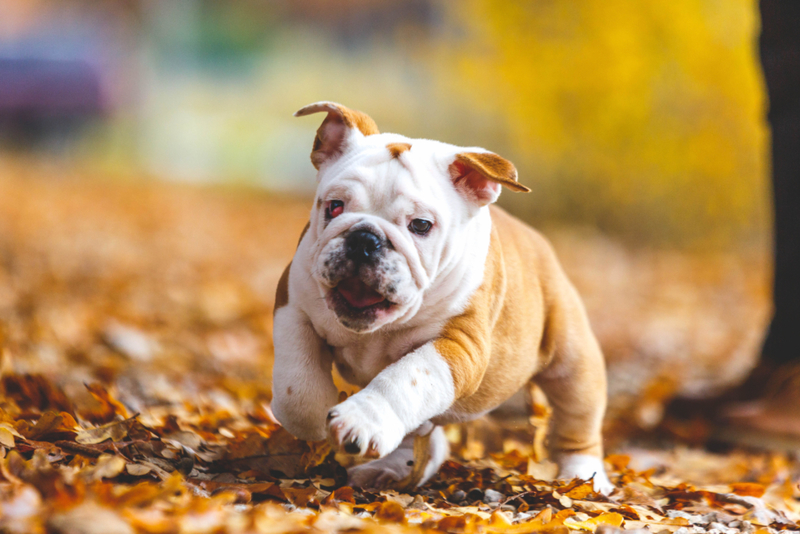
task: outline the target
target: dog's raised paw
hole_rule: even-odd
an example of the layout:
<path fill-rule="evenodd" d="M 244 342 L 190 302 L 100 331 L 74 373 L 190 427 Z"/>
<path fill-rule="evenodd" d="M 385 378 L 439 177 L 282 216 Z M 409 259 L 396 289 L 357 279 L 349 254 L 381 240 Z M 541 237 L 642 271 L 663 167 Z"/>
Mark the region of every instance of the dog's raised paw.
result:
<path fill-rule="evenodd" d="M 330 410 L 327 417 L 328 433 L 333 444 L 346 453 L 373 458 L 382 458 L 396 449 L 400 444 L 405 434 L 402 423 L 386 401 L 374 394 L 356 394 Z"/>

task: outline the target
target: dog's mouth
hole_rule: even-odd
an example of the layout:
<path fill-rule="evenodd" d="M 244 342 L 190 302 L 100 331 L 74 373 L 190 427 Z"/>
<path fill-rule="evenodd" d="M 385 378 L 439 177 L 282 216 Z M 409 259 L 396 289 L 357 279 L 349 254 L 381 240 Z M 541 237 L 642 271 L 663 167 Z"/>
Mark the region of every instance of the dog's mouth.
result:
<path fill-rule="evenodd" d="M 362 281 L 359 277 L 354 276 L 341 281 L 333 290 L 353 311 L 365 311 L 371 309 L 387 309 L 393 304 L 381 294 Z"/>

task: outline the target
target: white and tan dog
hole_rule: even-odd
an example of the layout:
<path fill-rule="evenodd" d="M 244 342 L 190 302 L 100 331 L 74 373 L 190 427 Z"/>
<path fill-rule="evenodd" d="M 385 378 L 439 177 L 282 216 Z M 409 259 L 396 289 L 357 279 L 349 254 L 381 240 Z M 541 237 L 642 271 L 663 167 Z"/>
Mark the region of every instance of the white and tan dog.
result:
<path fill-rule="evenodd" d="M 488 151 L 379 132 L 372 118 L 329 101 L 301 108 L 295 116 L 327 112 L 314 143 L 311 159 L 318 172 L 317 196 L 294 258 L 281 277 L 276 296 L 274 327 L 275 355 L 272 410 L 284 427 L 299 439 L 329 439 L 346 452 L 377 459 L 349 470 L 352 485 L 376 488 L 404 478 L 411 470 L 414 434 L 431 431 L 429 462 L 422 483 L 435 473 L 449 452 L 441 425 L 473 419 L 493 410 L 533 379 L 545 393 L 553 409 L 550 445 L 559 466 L 559 478 L 593 478 L 595 489 L 608 493 L 612 488 L 603 468 L 601 425 L 606 403 L 606 378 L 603 358 L 578 295 L 564 273 L 547 241 L 531 228 L 491 204 L 497 200 L 502 186 L 525 193 L 512 163 Z M 340 404 L 331 371 L 334 364 L 345 379 L 363 389 Z"/>

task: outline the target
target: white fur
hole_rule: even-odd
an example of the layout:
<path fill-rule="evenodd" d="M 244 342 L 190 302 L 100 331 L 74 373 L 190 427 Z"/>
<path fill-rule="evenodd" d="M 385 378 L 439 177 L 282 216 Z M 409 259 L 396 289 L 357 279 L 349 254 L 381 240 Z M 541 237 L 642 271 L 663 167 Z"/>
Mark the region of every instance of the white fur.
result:
<path fill-rule="evenodd" d="M 315 204 L 311 212 L 309 229 L 296 251 L 289 277 L 289 308 L 294 308 L 312 324 L 314 332 L 332 348 L 334 359 L 350 367 L 354 375 L 347 380 L 364 388 L 386 367 L 436 337 L 447 320 L 461 312 L 481 282 L 491 234 L 491 218 L 487 207 L 474 214 L 453 189 L 437 148 L 443 144 L 431 141 L 413 140 L 393 134 L 382 134 L 355 139 L 351 142 L 371 143 L 360 152 L 344 154 L 332 164 L 321 167 L 317 198 L 326 199 L 330 190 L 333 195 L 346 194 L 359 211 L 342 214 L 325 227 L 324 210 Z M 403 260 L 397 267 L 409 273 L 415 284 L 406 287 L 405 306 L 392 321 L 371 332 L 357 333 L 346 329 L 327 306 L 324 297 L 326 288 L 315 275 L 323 251 L 337 235 L 358 222 L 368 222 L 387 234 Z M 406 231 L 407 220 L 418 214 L 408 212 L 414 206 L 421 207 L 427 213 L 435 212 L 437 228 L 424 239 L 415 238 Z M 414 158 L 407 157 L 409 170 L 390 158 L 386 143 L 404 141 L 413 142 L 412 151 L 420 151 Z M 283 389 L 292 384 L 280 382 L 276 375 L 275 391 Z M 457 146 L 446 151 L 455 154 Z M 340 187 L 345 188 L 343 193 L 334 192 Z M 408 199 L 418 199 L 416 205 Z"/>
<path fill-rule="evenodd" d="M 372 380 L 368 386 L 332 409 L 328 425 L 329 432 L 336 443 L 342 446 L 349 442 L 359 444 L 361 453 L 366 453 L 371 446 L 382 458 L 398 447 L 405 436 L 418 428 L 429 419 L 445 411 L 454 401 L 454 389 L 452 375 L 448 364 L 435 350 L 433 343 L 429 342 L 387 367 Z"/>
<path fill-rule="evenodd" d="M 286 306 L 276 311 L 274 319 L 274 331 L 275 361 L 273 371 L 273 397 L 271 408 L 276 417 L 290 433 L 301 439 L 310 440 L 321 440 L 326 438 L 326 427 L 325 423 L 327 412 L 338 400 L 338 391 L 333 382 L 331 371 L 331 354 L 324 342 L 313 330 L 307 316 L 293 306 Z"/>
<path fill-rule="evenodd" d="M 348 470 L 349 485 L 356 487 L 375 489 L 381 489 L 404 479 L 409 476 L 413 468 L 414 456 L 414 442 L 419 432 L 415 432 L 405 437 L 398 448 L 386 457 L 353 467 Z M 429 451 L 430 457 L 422 478 L 417 485 L 423 485 L 436 473 L 449 454 L 449 446 L 443 428 L 436 426 L 432 431 L 428 427 L 430 433 Z"/>
<path fill-rule="evenodd" d="M 342 137 L 341 154 L 324 161 L 319 167 L 317 196 L 310 214 L 310 227 L 298 246 L 289 275 L 289 303 L 276 311 L 274 326 L 275 362 L 273 377 L 273 412 L 290 433 L 302 439 L 324 439 L 328 434 L 339 447 L 356 441 L 360 454 L 374 454 L 382 458 L 351 469 L 349 476 L 361 486 L 377 485 L 404 478 L 412 468 L 405 464 L 413 458 L 413 432 L 431 427 L 430 420 L 447 413 L 455 400 L 451 367 L 436 351 L 432 343 L 448 320 L 462 312 L 483 278 L 492 225 L 488 206 L 469 199 L 454 188 L 448 168 L 459 152 L 487 152 L 479 147 L 464 148 L 429 140 L 411 139 L 395 134 L 362 135 L 357 129 L 330 132 Z M 396 306 L 366 328 L 356 331 L 343 325 L 325 301 L 336 280 L 328 279 L 325 262 L 342 247 L 344 232 L 367 225 L 393 245 L 382 259 L 388 267 L 377 276 L 391 276 L 396 290 Z M 600 458 L 574 456 L 560 463 L 563 476 L 595 477 L 595 488 L 610 489 Z M 425 470 L 425 481 L 436 472 L 448 453 L 442 428 L 436 428 L 431 438 L 432 458 Z M 338 405 L 330 370 L 335 363 L 344 378 L 364 389 Z M 407 225 L 414 218 L 430 219 L 435 224 L 428 236 L 421 237 L 408 232 Z M 344 213 L 331 220 L 325 220 L 325 202 L 341 199 L 345 204 Z M 385 146 L 389 143 L 409 143 L 413 147 L 394 159 Z"/>
<path fill-rule="evenodd" d="M 318 197 L 324 204 L 315 203 L 311 213 L 309 229 L 297 249 L 289 277 L 289 304 L 275 312 L 275 357 L 273 413 L 292 434 L 305 439 L 321 439 L 326 435 L 325 415 L 332 406 L 334 415 L 326 426 L 340 445 L 355 438 L 364 454 L 371 443 L 379 456 L 388 457 L 408 435 L 430 419 L 445 412 L 455 400 L 451 370 L 431 344 L 447 320 L 461 312 L 481 282 L 492 228 L 488 208 L 478 208 L 465 201 L 452 187 L 447 168 L 457 152 L 468 150 L 432 141 L 412 140 L 391 133 L 364 137 L 353 132 L 347 142 L 350 148 L 341 157 L 320 167 Z M 396 252 L 396 266 L 414 282 L 404 287 L 403 302 L 397 315 L 371 332 L 357 333 L 346 329 L 324 302 L 326 287 L 320 276 L 321 259 L 343 232 L 357 224 L 369 224 L 390 238 Z M 344 377 L 365 389 L 335 407 L 336 398 L 330 375 L 332 362 L 337 361 Z M 420 217 L 432 219 L 437 228 L 422 240 L 406 230 L 409 219 Z M 345 213 L 325 225 L 324 200 L 341 199 L 346 202 Z M 442 432 L 435 432 L 435 458 L 427 475 L 432 476 L 447 454 Z M 412 152 L 403 153 L 404 164 L 392 159 L 385 145 L 391 142 L 412 142 Z"/>
<path fill-rule="evenodd" d="M 608 478 L 601 458 L 594 456 L 582 454 L 565 454 L 558 458 L 559 471 L 557 479 L 570 479 L 577 478 L 585 480 L 592 479 L 594 490 L 608 496 L 615 488 Z"/>

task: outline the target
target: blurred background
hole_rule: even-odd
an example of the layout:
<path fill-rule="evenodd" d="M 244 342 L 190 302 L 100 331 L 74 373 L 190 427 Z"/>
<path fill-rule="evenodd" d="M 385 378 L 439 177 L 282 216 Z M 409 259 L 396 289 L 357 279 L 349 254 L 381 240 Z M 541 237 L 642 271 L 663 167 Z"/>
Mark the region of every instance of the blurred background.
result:
<path fill-rule="evenodd" d="M 661 423 L 663 404 L 674 395 L 706 396 L 738 380 L 754 362 L 769 312 L 770 222 L 764 88 L 757 59 L 758 13 L 755 0 L 677 0 L 656 3 L 607 0 L 491 0 L 382 2 L 378 0 L 104 0 L 0 0 L 0 372 L 55 372 L 60 385 L 79 396 L 81 379 L 112 383 L 130 403 L 174 397 L 177 383 L 195 396 L 213 387 L 232 397 L 269 397 L 272 304 L 275 286 L 306 219 L 316 176 L 308 158 L 318 120 L 292 118 L 293 111 L 316 100 L 334 100 L 373 116 L 381 130 L 487 148 L 513 160 L 532 195 L 504 194 L 500 203 L 547 234 L 583 296 L 610 365 L 611 423 L 621 430 L 650 429 Z M 684 428 L 669 431 L 691 437 Z"/>

